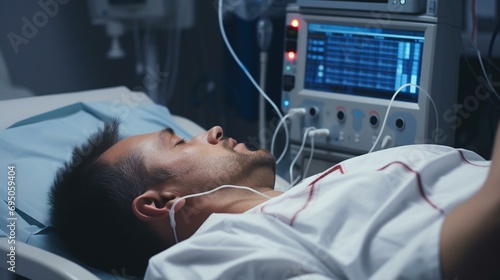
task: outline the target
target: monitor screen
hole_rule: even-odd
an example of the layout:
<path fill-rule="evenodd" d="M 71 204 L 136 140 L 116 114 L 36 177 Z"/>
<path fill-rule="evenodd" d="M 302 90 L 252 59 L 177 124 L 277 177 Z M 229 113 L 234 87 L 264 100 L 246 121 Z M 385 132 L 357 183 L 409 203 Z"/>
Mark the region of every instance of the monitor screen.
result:
<path fill-rule="evenodd" d="M 387 99 L 391 99 L 398 88 L 407 83 L 419 85 L 425 32 L 423 31 L 377 28 L 369 27 L 319 23 L 308 23 L 308 31 L 304 85 L 305 89 L 327 92 Z M 418 102 L 418 87 L 410 86 L 403 89 L 397 96 L 396 100 L 411 102 Z"/>

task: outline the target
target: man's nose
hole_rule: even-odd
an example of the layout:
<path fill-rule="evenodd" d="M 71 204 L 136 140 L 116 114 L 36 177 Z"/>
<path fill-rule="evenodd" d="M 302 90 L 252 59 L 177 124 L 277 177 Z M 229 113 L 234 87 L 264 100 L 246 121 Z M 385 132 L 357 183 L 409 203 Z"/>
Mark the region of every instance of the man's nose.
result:
<path fill-rule="evenodd" d="M 206 132 L 207 142 L 214 145 L 218 144 L 221 139 L 222 141 L 223 135 L 223 129 L 219 126 L 214 126 Z"/>

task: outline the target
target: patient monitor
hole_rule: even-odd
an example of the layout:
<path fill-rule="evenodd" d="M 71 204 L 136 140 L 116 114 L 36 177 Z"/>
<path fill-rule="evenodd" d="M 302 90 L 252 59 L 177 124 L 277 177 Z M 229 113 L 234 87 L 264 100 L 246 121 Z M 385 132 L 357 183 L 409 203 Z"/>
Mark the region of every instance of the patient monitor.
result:
<path fill-rule="evenodd" d="M 405 9 L 387 5 L 394 0 L 360 1 L 305 1 L 297 1 L 301 5 L 288 6 L 286 24 L 281 107 L 286 114 L 291 108 L 306 108 L 306 115 L 292 121 L 290 133 L 292 152 L 302 141 L 304 130 L 309 127 L 326 128 L 330 131 L 329 137 L 315 138 L 314 159 L 333 162 L 370 151 L 377 137 L 381 133 L 380 140 L 374 150 L 416 143 L 436 143 L 454 146 L 453 117 L 446 115 L 456 102 L 460 47 L 458 26 L 461 19 L 462 1 L 395 1 L 399 3 L 407 2 L 415 8 Z M 405 84 L 419 85 L 403 87 L 392 103 L 384 128 L 382 123 L 395 92 Z"/>

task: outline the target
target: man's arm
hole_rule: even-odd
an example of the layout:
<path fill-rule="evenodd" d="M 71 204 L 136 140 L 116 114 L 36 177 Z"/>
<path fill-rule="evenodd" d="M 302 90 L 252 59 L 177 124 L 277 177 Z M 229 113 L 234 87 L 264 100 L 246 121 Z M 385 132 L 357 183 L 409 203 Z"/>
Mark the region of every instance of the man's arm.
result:
<path fill-rule="evenodd" d="M 479 192 L 456 208 L 445 218 L 440 238 L 440 251 L 441 271 L 444 279 L 500 279 L 500 125 L 498 125 L 489 174 L 485 183 Z"/>

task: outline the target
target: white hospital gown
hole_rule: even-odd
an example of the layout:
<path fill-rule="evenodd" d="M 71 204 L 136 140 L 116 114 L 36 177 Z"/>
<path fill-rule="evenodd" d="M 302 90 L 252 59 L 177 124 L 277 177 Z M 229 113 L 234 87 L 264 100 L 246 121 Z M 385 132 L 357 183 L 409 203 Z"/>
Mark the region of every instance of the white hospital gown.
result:
<path fill-rule="evenodd" d="M 439 238 L 443 219 L 453 208 L 476 192 L 484 182 L 489 168 L 489 162 L 472 152 L 434 145 L 411 145 L 368 154 L 347 160 L 322 173 L 308 178 L 287 192 L 241 214 L 213 214 L 192 237 L 152 257 L 146 273 L 146 279 L 362 279 L 441 279 L 439 263 Z"/>

